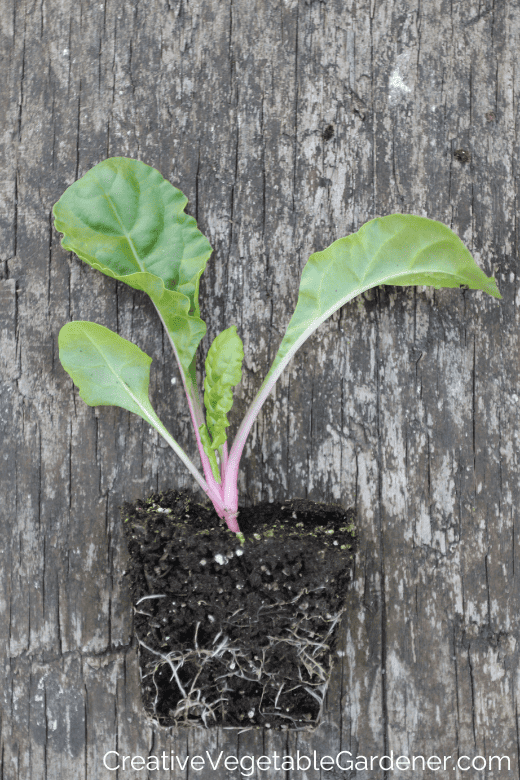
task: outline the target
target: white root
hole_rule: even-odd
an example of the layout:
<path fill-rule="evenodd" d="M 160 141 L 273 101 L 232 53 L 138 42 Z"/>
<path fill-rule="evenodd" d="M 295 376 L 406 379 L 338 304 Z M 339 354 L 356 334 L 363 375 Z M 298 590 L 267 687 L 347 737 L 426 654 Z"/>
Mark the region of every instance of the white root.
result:
<path fill-rule="evenodd" d="M 172 650 L 168 653 L 160 653 L 139 638 L 139 651 L 142 658 L 142 680 L 151 676 L 156 690 L 152 716 L 159 717 L 157 710 L 160 693 L 157 676 L 166 666 L 171 670 L 170 682 L 177 688 L 171 695 L 176 704 L 169 710 L 168 718 L 176 725 L 202 724 L 207 727 L 224 722 L 229 694 L 245 683 L 254 683 L 261 686 L 258 711 L 265 723 L 274 718 L 282 719 L 301 731 L 317 726 L 322 711 L 332 663 L 332 649 L 329 640 L 344 610 L 334 615 L 320 617 L 328 625 L 325 637 L 320 637 L 307 626 L 312 625 L 311 618 L 306 612 L 307 603 L 300 606 L 298 618 L 287 629 L 274 636 L 267 635 L 265 645 L 251 650 L 239 648 L 222 629 L 212 640 L 213 647 L 200 647 L 199 631 L 200 621 L 195 625 L 192 647 Z M 283 698 L 299 689 L 304 691 L 318 703 L 319 711 L 313 719 L 303 720 L 283 712 Z M 276 672 L 267 671 L 267 661 L 274 652 L 278 658 L 285 655 L 284 647 L 295 652 L 300 662 L 297 679 L 281 678 L 278 666 Z M 250 626 L 256 622 L 245 610 L 237 610 L 227 622 L 235 630 L 240 624 Z M 200 680 L 201 672 L 209 664 L 214 664 L 211 687 L 203 689 Z M 309 592 L 305 589 L 290 601 L 260 606 L 259 610 L 266 611 L 295 603 Z M 252 727 L 245 726 L 233 726 L 242 733 Z M 232 687 L 232 679 L 243 682 Z M 178 674 L 182 668 L 182 681 Z M 142 656 L 143 651 L 152 657 Z"/>

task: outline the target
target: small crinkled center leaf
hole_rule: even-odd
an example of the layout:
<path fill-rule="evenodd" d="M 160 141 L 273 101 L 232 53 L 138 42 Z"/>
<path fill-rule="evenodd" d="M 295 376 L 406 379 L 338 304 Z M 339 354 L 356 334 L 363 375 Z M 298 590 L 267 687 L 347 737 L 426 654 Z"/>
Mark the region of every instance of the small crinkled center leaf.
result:
<path fill-rule="evenodd" d="M 224 444 L 227 438 L 226 429 L 229 424 L 227 413 L 231 410 L 233 402 L 233 387 L 240 382 L 242 374 L 242 363 L 244 356 L 242 341 L 236 331 L 236 326 L 232 326 L 218 335 L 214 340 L 208 351 L 205 363 L 204 400 L 206 411 L 207 427 L 212 437 L 212 448 L 216 449 Z"/>

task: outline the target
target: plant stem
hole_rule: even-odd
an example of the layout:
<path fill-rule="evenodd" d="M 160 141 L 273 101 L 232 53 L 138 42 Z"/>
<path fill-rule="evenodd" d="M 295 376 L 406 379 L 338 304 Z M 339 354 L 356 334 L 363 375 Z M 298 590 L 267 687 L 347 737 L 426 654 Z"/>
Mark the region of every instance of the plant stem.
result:
<path fill-rule="evenodd" d="M 324 315 L 318 322 L 301 334 L 281 360 L 275 359 L 259 390 L 248 409 L 238 430 L 229 454 L 223 480 L 224 484 L 223 492 L 225 505 L 236 510 L 238 503 L 238 490 L 237 486 L 239 466 L 245 443 L 255 420 L 268 396 L 274 387 L 281 374 L 298 349 L 325 318 Z M 330 316 L 331 312 L 327 312 L 326 316 Z"/>
<path fill-rule="evenodd" d="M 198 428 L 206 423 L 197 385 L 185 374 L 173 339 L 157 306 L 157 311 L 169 339 L 180 373 L 194 431 L 205 478 L 204 486 L 196 476 L 197 481 L 213 503 L 215 510 L 220 518 L 224 519 L 230 530 L 236 533 L 240 532 L 237 520 L 237 514 L 238 504 L 232 504 L 229 510 L 224 499 L 223 485 L 219 485 L 214 476 L 209 459 L 204 450 Z M 227 456 L 227 447 L 225 451 Z"/>
<path fill-rule="evenodd" d="M 205 424 L 204 414 L 197 385 L 184 372 L 175 343 L 165 323 L 159 308 L 155 306 L 157 312 L 167 334 L 181 376 L 182 384 L 190 412 L 191 422 L 193 427 L 205 478 L 204 485 L 196 478 L 199 484 L 212 502 L 219 517 L 224 517 L 225 509 L 221 489 L 214 477 L 208 457 L 204 451 L 200 438 L 199 427 Z"/>

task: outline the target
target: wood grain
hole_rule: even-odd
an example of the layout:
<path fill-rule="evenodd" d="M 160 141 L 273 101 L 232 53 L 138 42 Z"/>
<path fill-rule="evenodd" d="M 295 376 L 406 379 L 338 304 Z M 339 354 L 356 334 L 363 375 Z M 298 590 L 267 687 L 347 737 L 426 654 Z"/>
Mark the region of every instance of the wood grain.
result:
<path fill-rule="evenodd" d="M 519 5 L 511 0 L 485 4 L 477 0 L 131 0 L 4 0 L 0 5 L 0 102 L 2 186 L 0 190 L 1 541 L 0 654 L 2 666 L 0 779 L 5 780 L 193 777 L 191 771 L 106 770 L 102 762 L 107 750 L 129 755 L 260 754 L 309 752 L 375 755 L 508 755 L 511 766 L 482 773 L 449 770 L 449 777 L 520 778 L 519 745 L 520 486 L 518 471 L 520 327 L 517 258 Z M 376 216 L 401 211 L 437 218 L 457 231 L 487 274 L 494 273 L 504 298 L 500 303 L 469 291 L 381 288 L 353 301 L 328 321 L 294 359 L 253 430 L 239 482 L 244 503 L 304 496 L 358 508 L 360 549 L 324 724 L 314 735 L 160 730 L 141 711 L 129 599 L 120 578 L 126 564 L 117 506 L 155 490 L 191 484 L 187 473 L 142 421 L 119 409 L 85 407 L 57 359 L 57 331 L 70 319 L 90 319 L 117 330 L 154 357 L 151 395 L 160 417 L 191 454 L 195 448 L 172 359 L 146 297 L 95 272 L 62 250 L 51 222 L 51 207 L 68 185 L 102 159 L 117 155 L 136 157 L 156 167 L 190 198 L 189 208 L 215 249 L 202 285 L 202 310 L 210 331 L 203 345 L 234 322 L 246 346 L 245 377 L 238 394 L 236 423 L 254 394 L 276 350 L 296 301 L 299 277 L 307 256 Z M 221 767 L 207 777 L 239 777 Z M 356 776 L 378 779 L 386 775 L 377 769 Z M 453 156 L 459 148 L 470 153 L 466 164 Z M 255 777 L 278 777 L 281 773 L 256 771 Z M 355 776 L 335 769 L 325 776 Z M 396 769 L 391 778 L 411 777 Z"/>

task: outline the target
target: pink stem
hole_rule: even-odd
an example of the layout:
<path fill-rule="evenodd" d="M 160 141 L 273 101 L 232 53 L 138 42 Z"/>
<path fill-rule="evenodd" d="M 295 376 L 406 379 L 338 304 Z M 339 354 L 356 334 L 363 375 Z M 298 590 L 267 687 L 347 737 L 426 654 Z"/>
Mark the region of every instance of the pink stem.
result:
<path fill-rule="evenodd" d="M 195 433 L 196 440 L 207 486 L 203 488 L 213 504 L 220 517 L 224 517 L 224 513 L 225 509 L 223 499 L 223 494 L 221 486 L 217 483 L 214 477 L 209 460 L 203 448 L 199 432 L 199 427 L 204 424 L 204 419 L 203 415 L 197 387 L 190 382 L 188 383 L 179 356 L 177 349 L 165 323 L 160 311 L 156 305 L 157 311 L 169 339 L 178 366 L 187 400 L 191 418 Z"/>
<path fill-rule="evenodd" d="M 269 374 L 258 392 L 240 426 L 230 451 L 225 471 L 223 477 L 223 494 L 225 507 L 236 513 L 238 506 L 238 473 L 241 458 L 246 441 L 253 424 L 264 402 L 276 383 L 278 377 L 269 377 Z"/>
<path fill-rule="evenodd" d="M 224 496 L 224 485 L 216 483 L 209 460 L 204 450 L 200 436 L 199 427 L 205 423 L 197 388 L 190 380 L 189 386 L 174 342 L 165 324 L 158 307 L 156 307 L 171 344 L 179 369 L 190 413 L 203 470 L 207 485 L 202 487 L 212 502 L 219 517 L 224 519 L 229 529 L 235 533 L 241 533 L 237 522 L 238 506 L 238 493 L 230 507 L 226 503 Z M 228 459 L 227 444 L 223 445 L 223 461 L 227 464 Z"/>
<path fill-rule="evenodd" d="M 223 444 L 222 449 L 221 470 L 221 474 L 223 475 L 224 474 L 227 467 L 228 459 L 228 448 L 227 441 Z"/>

